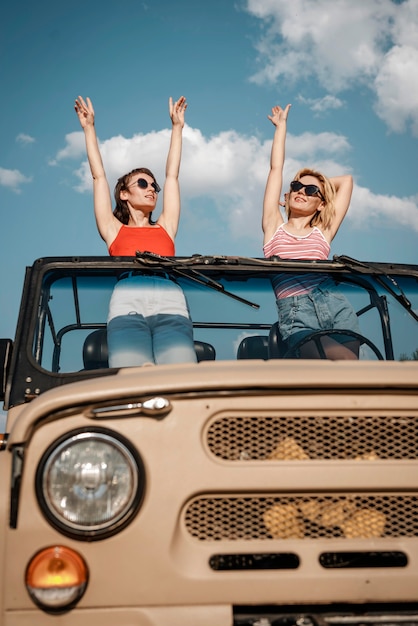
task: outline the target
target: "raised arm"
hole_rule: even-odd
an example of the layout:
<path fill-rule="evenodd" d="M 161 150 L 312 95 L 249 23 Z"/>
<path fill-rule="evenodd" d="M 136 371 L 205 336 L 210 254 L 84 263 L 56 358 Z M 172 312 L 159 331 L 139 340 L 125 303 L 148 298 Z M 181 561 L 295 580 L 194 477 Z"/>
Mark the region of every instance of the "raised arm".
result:
<path fill-rule="evenodd" d="M 109 247 L 118 232 L 119 223 L 113 215 L 111 195 L 100 152 L 95 127 L 95 116 L 93 106 L 89 98 L 83 99 L 80 95 L 75 102 L 75 110 L 79 119 L 80 124 L 84 131 L 87 155 L 93 180 L 94 209 L 97 227 L 100 235 Z"/>
<path fill-rule="evenodd" d="M 264 243 L 269 241 L 283 220 L 279 207 L 280 197 L 282 189 L 284 160 L 285 160 L 285 147 L 287 120 L 288 113 L 291 105 L 289 104 L 283 109 L 279 106 L 272 107 L 272 115 L 267 116 L 275 127 L 270 160 L 270 170 L 268 176 L 265 190 L 263 206 L 262 227 L 264 234 Z"/>
<path fill-rule="evenodd" d="M 329 178 L 334 185 L 336 192 L 336 196 L 334 201 L 335 211 L 335 215 L 332 221 L 331 225 L 328 229 L 329 235 L 329 239 L 332 240 L 335 236 L 348 210 L 351 199 L 353 187 L 353 179 L 351 175 L 344 175 L 340 176 Z"/>
<path fill-rule="evenodd" d="M 182 96 L 175 102 L 169 97 L 169 111 L 172 124 L 172 130 L 169 150 L 166 165 L 166 175 L 163 192 L 163 209 L 158 221 L 166 229 L 170 236 L 174 239 L 177 233 L 180 216 L 181 203 L 180 198 L 179 176 L 182 148 L 182 134 L 185 121 L 185 113 L 187 106 L 186 98 Z"/>

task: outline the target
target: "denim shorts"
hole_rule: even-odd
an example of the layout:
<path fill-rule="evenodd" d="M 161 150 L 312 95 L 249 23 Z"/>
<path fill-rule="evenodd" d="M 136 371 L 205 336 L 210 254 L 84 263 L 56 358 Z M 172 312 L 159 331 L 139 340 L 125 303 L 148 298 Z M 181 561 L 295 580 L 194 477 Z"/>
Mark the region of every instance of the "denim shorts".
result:
<path fill-rule="evenodd" d="M 333 280 L 327 279 L 322 284 L 306 294 L 276 300 L 278 312 L 280 333 L 283 340 L 287 342 L 289 348 L 296 344 L 299 340 L 315 331 L 336 329 L 356 332 L 360 332 L 357 316 L 352 306 L 348 300 L 338 289 Z M 353 341 L 353 337 L 348 334 L 346 335 L 335 334 L 332 338 L 341 343 Z"/>

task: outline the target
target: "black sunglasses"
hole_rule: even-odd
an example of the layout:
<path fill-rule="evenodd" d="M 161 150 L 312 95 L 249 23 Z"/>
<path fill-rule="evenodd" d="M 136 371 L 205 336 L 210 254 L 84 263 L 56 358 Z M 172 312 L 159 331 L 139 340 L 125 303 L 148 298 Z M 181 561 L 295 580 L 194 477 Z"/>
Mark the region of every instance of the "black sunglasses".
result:
<path fill-rule="evenodd" d="M 133 186 L 136 185 L 143 189 L 146 189 L 149 185 L 153 188 L 156 193 L 159 193 L 161 189 L 159 185 L 155 182 L 154 181 L 150 183 L 145 179 L 143 178 L 139 178 L 133 183 L 126 188 L 128 188 Z"/>
<path fill-rule="evenodd" d="M 325 199 L 318 186 L 313 184 L 308 184 L 306 185 L 298 181 L 295 180 L 290 183 L 290 189 L 294 192 L 300 191 L 303 187 L 307 196 L 313 196 L 317 194 L 321 197 L 324 202 Z"/>

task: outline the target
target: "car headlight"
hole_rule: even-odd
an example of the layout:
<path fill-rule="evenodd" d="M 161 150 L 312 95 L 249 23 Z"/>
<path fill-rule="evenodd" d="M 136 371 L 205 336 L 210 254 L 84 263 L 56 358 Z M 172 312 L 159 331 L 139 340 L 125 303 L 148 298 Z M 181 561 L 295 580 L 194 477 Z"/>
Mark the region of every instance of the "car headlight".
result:
<path fill-rule="evenodd" d="M 83 429 L 66 435 L 50 446 L 41 459 L 36 476 L 36 491 L 41 508 L 49 521 L 62 532 L 70 536 L 88 540 L 104 538 L 126 526 L 138 510 L 143 498 L 145 482 L 145 474 L 142 461 L 137 451 L 120 435 L 105 429 Z"/>

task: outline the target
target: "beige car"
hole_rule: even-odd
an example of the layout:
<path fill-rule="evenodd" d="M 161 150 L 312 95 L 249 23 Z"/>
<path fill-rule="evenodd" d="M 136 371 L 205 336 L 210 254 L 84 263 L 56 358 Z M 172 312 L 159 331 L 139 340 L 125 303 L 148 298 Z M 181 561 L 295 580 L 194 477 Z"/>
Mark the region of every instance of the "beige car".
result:
<path fill-rule="evenodd" d="M 344 257 L 328 262 L 287 261 L 226 257 L 159 258 L 142 254 L 137 259 L 87 258 L 45 258 L 27 269 L 15 340 L 1 339 L 2 393 L 7 419 L 0 450 L 0 626 L 311 626 L 365 624 L 418 624 L 418 266 L 361 263 Z M 107 359 L 106 322 L 109 299 L 120 272 L 150 270 L 171 273 L 185 291 L 193 322 L 197 363 L 111 369 Z M 308 271 L 331 278 L 356 310 L 361 332 L 327 329 L 305 334 L 297 346 L 287 348 L 281 339 L 271 278 L 278 272 L 298 276 Z M 358 342 L 359 359 L 330 361 L 321 348 L 324 336 Z M 317 347 L 318 358 L 302 358 L 307 343 Z"/>

